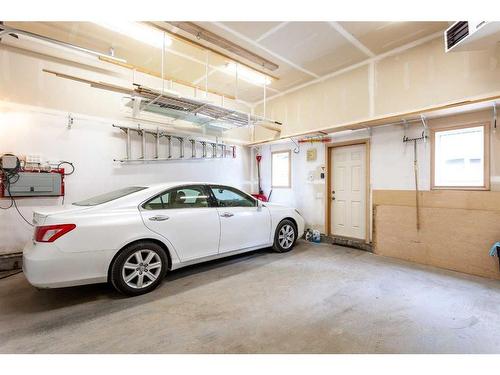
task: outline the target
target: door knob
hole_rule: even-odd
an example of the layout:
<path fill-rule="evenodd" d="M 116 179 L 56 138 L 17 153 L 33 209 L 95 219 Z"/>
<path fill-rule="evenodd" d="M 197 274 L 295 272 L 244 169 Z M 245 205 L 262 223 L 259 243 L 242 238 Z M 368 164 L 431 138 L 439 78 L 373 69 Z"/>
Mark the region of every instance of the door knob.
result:
<path fill-rule="evenodd" d="M 335 195 L 334 197 L 335 193 L 335 190 L 332 190 L 332 196 L 331 200 L 334 201 L 335 199 Z"/>
<path fill-rule="evenodd" d="M 157 216 L 150 217 L 149 220 L 152 221 L 164 221 L 169 219 L 169 217 L 168 216 L 160 215 L 155 215 Z"/>

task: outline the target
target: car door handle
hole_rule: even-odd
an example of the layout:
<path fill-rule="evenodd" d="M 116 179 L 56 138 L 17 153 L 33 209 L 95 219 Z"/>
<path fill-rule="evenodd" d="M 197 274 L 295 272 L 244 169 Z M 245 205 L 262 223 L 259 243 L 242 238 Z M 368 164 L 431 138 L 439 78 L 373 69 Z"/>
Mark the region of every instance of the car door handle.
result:
<path fill-rule="evenodd" d="M 222 217 L 225 217 L 226 218 L 234 216 L 234 214 L 229 212 L 225 212 L 219 215 Z"/>
<path fill-rule="evenodd" d="M 155 215 L 157 216 L 150 217 L 149 220 L 154 221 L 164 221 L 169 219 L 169 217 L 164 215 Z"/>

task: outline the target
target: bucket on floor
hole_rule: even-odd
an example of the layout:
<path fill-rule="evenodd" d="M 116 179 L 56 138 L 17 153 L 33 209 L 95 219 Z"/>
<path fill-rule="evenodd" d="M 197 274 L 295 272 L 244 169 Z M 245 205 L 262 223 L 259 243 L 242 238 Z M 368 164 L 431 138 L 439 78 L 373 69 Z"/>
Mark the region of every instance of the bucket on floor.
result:
<path fill-rule="evenodd" d="M 312 242 L 316 243 L 320 243 L 321 242 L 321 238 L 320 231 L 318 230 L 313 230 L 312 233 Z"/>

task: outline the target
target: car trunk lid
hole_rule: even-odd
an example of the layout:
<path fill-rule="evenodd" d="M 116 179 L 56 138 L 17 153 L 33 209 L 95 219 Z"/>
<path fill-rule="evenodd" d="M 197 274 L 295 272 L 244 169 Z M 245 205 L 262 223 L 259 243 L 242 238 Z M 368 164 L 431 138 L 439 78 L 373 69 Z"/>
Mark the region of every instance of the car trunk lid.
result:
<path fill-rule="evenodd" d="M 88 210 L 94 207 L 77 206 L 71 205 L 61 206 L 63 207 L 51 208 L 38 208 L 34 210 L 33 215 L 33 225 L 38 226 L 44 225 L 48 217 L 60 214 L 65 214 L 78 212 Z"/>

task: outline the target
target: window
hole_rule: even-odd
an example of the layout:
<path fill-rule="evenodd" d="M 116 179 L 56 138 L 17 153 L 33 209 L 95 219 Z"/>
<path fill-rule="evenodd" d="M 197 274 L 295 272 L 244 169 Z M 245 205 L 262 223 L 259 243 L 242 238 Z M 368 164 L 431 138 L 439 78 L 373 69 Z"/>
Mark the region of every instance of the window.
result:
<path fill-rule="evenodd" d="M 208 199 L 203 186 L 191 186 L 187 187 L 183 187 L 172 189 L 157 196 L 147 202 L 142 207 L 147 210 L 183 208 L 190 208 L 209 207 Z"/>
<path fill-rule="evenodd" d="M 272 152 L 271 180 L 272 188 L 291 188 L 291 155 L 289 150 L 285 151 Z"/>
<path fill-rule="evenodd" d="M 232 188 L 223 186 L 211 186 L 211 189 L 220 207 L 255 207 L 257 203 L 255 199 L 254 199 L 242 192 Z"/>
<path fill-rule="evenodd" d="M 80 206 L 93 206 L 109 202 L 116 199 L 121 198 L 136 192 L 146 189 L 146 187 L 138 187 L 134 186 L 132 187 L 128 187 L 117 190 L 107 193 L 90 198 L 85 200 L 73 203 L 73 205 Z"/>
<path fill-rule="evenodd" d="M 433 188 L 466 189 L 487 189 L 489 185 L 489 173 L 487 153 L 488 144 L 487 141 L 487 133 L 488 129 L 485 125 L 465 126 L 459 127 L 439 129 L 433 130 L 433 146 L 432 150 L 433 170 Z"/>

